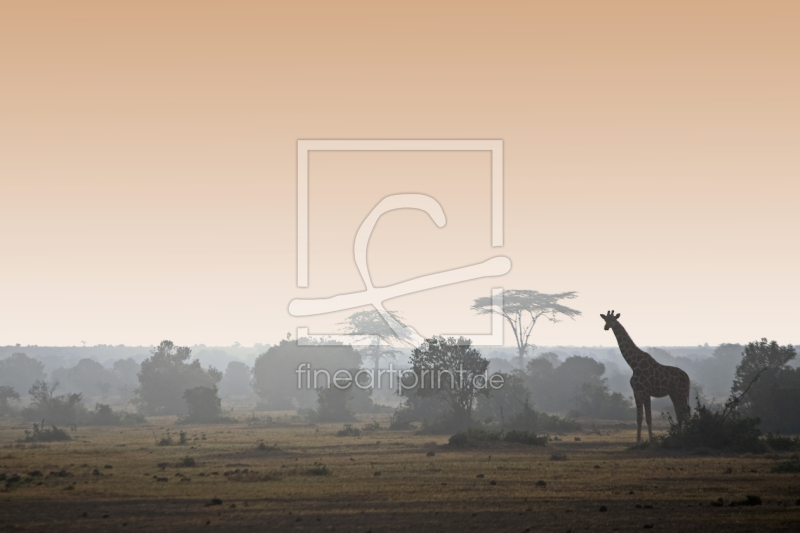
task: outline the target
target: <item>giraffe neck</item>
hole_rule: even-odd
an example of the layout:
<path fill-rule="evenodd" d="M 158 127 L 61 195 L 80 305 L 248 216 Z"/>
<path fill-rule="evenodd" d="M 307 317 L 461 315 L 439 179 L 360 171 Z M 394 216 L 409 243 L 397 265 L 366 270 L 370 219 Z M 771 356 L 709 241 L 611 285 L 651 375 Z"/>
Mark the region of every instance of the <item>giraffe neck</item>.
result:
<path fill-rule="evenodd" d="M 637 347 L 625 329 L 621 324 L 617 323 L 612 328 L 618 343 L 621 354 L 631 368 L 635 370 L 643 362 L 650 362 L 651 356 Z"/>

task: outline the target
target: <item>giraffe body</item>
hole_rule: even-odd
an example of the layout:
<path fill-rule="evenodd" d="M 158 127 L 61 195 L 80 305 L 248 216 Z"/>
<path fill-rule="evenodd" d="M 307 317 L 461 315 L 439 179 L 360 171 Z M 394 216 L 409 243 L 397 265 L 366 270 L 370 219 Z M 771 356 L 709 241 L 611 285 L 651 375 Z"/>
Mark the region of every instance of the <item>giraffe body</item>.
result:
<path fill-rule="evenodd" d="M 637 443 L 641 442 L 642 419 L 644 414 L 647 422 L 649 438 L 652 442 L 652 430 L 651 397 L 661 398 L 667 396 L 672 400 L 680 430 L 690 411 L 689 401 L 690 389 L 690 380 L 686 372 L 676 367 L 663 365 L 659 363 L 649 354 L 638 348 L 632 340 L 622 325 L 618 322 L 619 314 L 615 316 L 612 311 L 605 315 L 600 315 L 606 322 L 605 330 L 612 329 L 615 335 L 622 355 L 633 371 L 633 375 L 630 382 L 634 395 L 637 411 Z"/>

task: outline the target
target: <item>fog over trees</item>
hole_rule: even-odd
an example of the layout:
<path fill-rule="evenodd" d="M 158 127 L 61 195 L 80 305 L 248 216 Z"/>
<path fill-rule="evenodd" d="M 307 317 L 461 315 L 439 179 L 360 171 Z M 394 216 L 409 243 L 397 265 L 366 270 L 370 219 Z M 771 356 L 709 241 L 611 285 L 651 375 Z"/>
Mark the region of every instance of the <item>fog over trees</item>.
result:
<path fill-rule="evenodd" d="M 473 359 L 486 365 L 487 375 L 502 373 L 505 386 L 489 394 L 472 394 L 466 404 L 444 394 L 412 390 L 400 395 L 390 387 L 387 375 L 367 389 L 352 386 L 334 391 L 327 378 L 337 370 L 380 370 L 392 363 L 395 368 L 417 369 L 448 365 L 434 357 L 450 351 L 446 340 L 415 349 L 386 345 L 364 347 L 300 345 L 289 337 L 274 345 L 241 346 L 237 343 L 229 347 L 179 346 L 167 340 L 153 347 L 99 346 L 89 347 L 0 346 L 0 416 L 48 417 L 60 422 L 117 423 L 127 413 L 218 419 L 236 405 L 237 409 L 297 412 L 315 421 L 347 421 L 357 414 L 397 411 L 397 419 L 432 426 L 449 416 L 476 421 L 509 422 L 536 412 L 603 420 L 633 420 L 635 416 L 629 382 L 632 373 L 616 347 L 528 346 L 520 359 L 520 347 L 468 347 Z M 800 376 L 793 347 L 763 340 L 740 344 L 731 342 L 715 346 L 643 348 L 662 364 L 676 366 L 686 371 L 692 379 L 692 396 L 710 405 L 719 404 L 751 378 L 756 369 L 767 367 L 741 407 L 742 413 L 761 418 L 765 430 L 788 432 L 800 430 Z M 297 368 L 302 362 L 309 366 L 308 382 L 299 388 Z M 669 399 L 653 399 L 654 411 L 671 411 Z M 351 326 L 350 331 L 367 331 Z"/>

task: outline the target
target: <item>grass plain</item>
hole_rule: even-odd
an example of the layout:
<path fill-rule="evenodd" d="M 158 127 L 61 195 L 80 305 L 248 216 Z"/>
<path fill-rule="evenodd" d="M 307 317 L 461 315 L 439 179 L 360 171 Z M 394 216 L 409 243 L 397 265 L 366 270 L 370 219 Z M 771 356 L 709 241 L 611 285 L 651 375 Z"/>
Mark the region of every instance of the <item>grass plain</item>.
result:
<path fill-rule="evenodd" d="M 285 415 L 218 425 L 177 425 L 174 418 L 150 418 L 147 425 L 123 427 L 78 427 L 69 442 L 19 443 L 26 427 L 6 420 L 0 427 L 0 531 L 194 531 L 205 528 L 220 531 L 377 532 L 424 531 L 566 531 L 800 531 L 800 473 L 771 473 L 773 466 L 793 454 L 731 455 L 671 453 L 647 449 L 631 450 L 635 437 L 634 425 L 613 424 L 565 435 L 543 447 L 501 443 L 465 449 L 450 448 L 447 436 L 416 435 L 413 431 L 389 431 L 387 417 L 364 417 L 357 428 L 377 419 L 382 428 L 356 436 L 336 437 L 343 424 L 311 425 Z M 168 432 L 177 444 L 179 431 L 186 431 L 186 444 L 156 445 Z M 761 505 L 730 505 L 749 496 L 759 496 Z"/>

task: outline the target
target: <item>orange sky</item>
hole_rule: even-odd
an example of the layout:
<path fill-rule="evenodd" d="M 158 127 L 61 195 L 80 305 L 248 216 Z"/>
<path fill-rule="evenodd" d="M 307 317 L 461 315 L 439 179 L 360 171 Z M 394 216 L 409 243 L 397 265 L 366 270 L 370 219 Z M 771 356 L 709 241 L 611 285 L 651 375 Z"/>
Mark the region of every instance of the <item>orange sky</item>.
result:
<path fill-rule="evenodd" d="M 505 255 L 513 261 L 512 272 L 500 280 L 481 280 L 389 301 L 422 333 L 488 332 L 488 321 L 469 312 L 469 304 L 494 286 L 580 293 L 570 304 L 585 313 L 577 321 L 537 326 L 536 344 L 613 345 L 597 314 L 614 307 L 637 342 L 644 346 L 750 341 L 765 336 L 786 343 L 798 340 L 800 286 L 797 282 L 800 181 L 800 6 L 794 2 L 529 2 L 380 4 L 373 2 L 133 2 L 5 0 L 0 18 L 0 296 L 0 344 L 154 344 L 167 337 L 181 345 L 274 342 L 299 326 L 330 333 L 346 313 L 310 319 L 289 317 L 287 303 L 294 297 L 320 297 L 363 289 L 352 259 L 352 240 L 361 221 L 382 196 L 399 192 L 429 193 L 443 205 L 449 225 L 439 230 L 419 211 L 386 214 L 373 235 L 369 264 L 377 286 Z M 503 139 L 505 151 L 505 247 L 490 248 L 488 155 L 484 153 L 314 153 L 310 160 L 310 288 L 296 289 L 296 143 L 298 139 L 463 139 Z"/>

